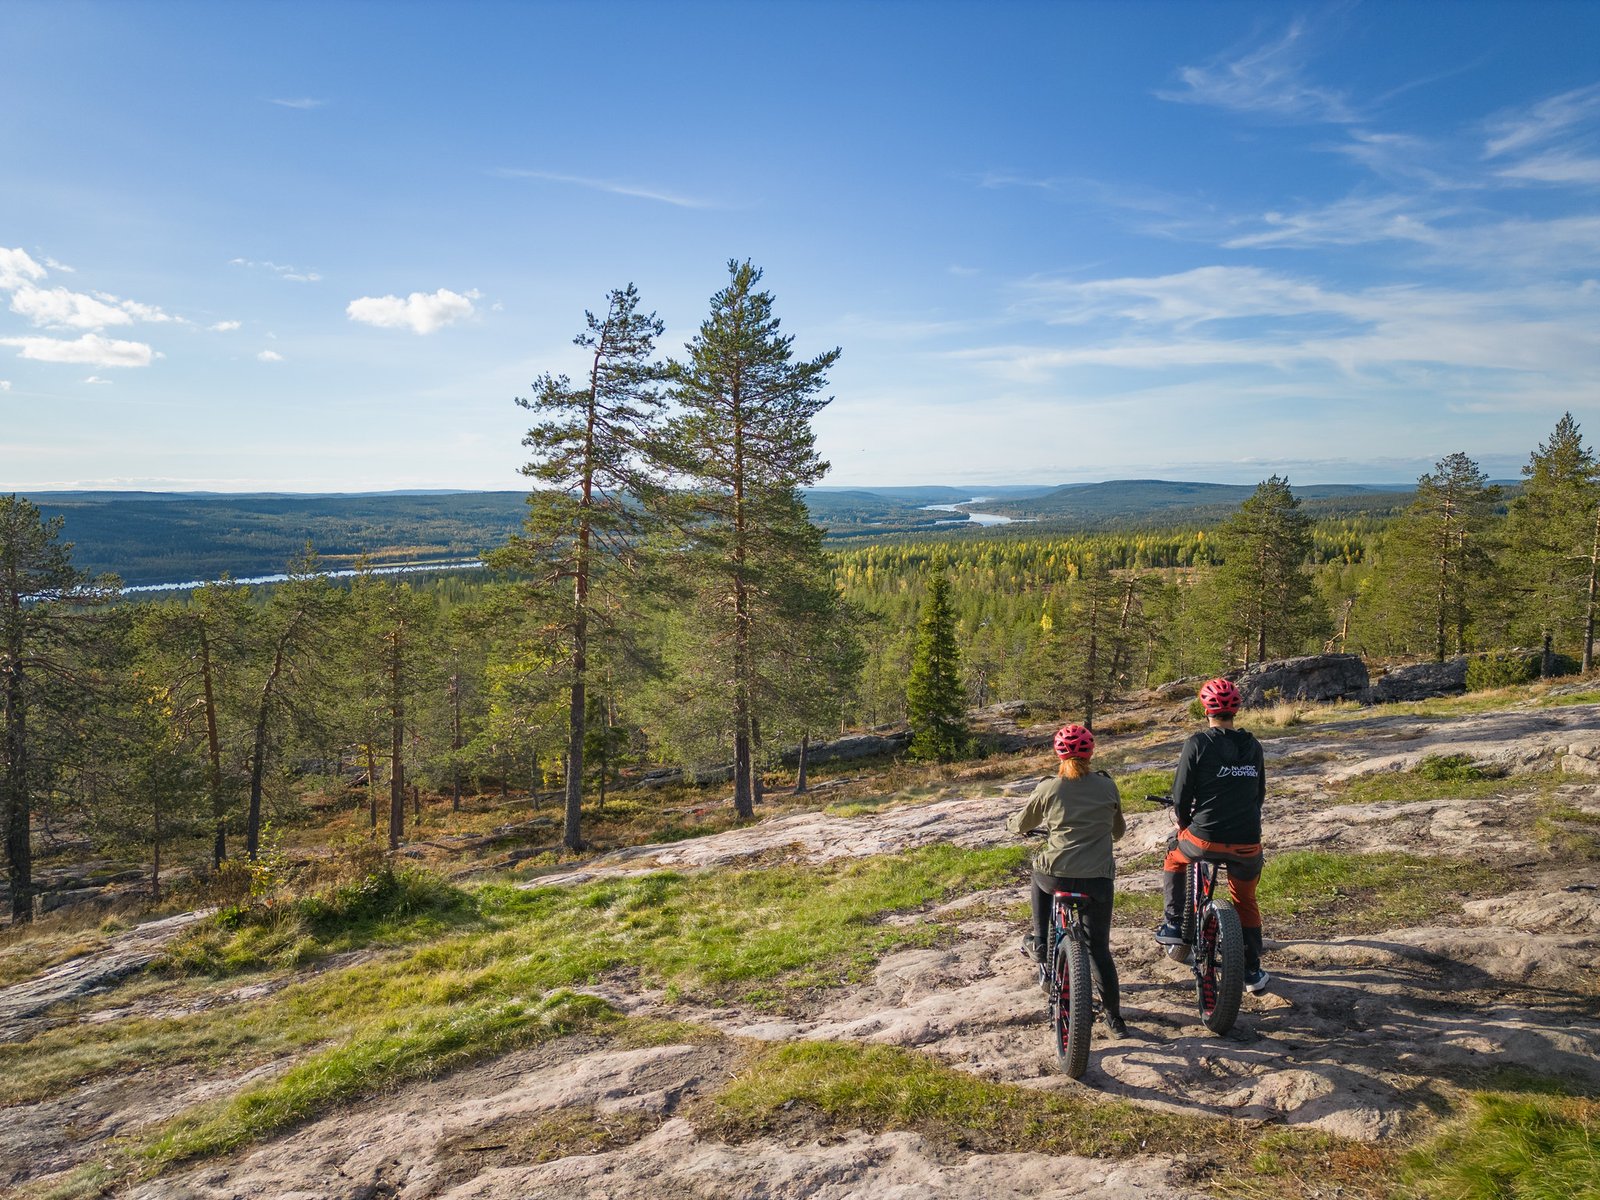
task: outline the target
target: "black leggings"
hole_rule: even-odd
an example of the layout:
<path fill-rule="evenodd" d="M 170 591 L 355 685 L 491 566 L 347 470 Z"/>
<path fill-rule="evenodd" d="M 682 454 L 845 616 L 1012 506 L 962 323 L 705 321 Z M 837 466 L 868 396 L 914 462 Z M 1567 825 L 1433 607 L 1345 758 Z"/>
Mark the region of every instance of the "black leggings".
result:
<path fill-rule="evenodd" d="M 1114 885 L 1111 878 L 1065 878 L 1046 875 L 1035 870 L 1031 894 L 1036 942 L 1042 954 L 1048 949 L 1050 917 L 1054 890 L 1084 893 L 1091 898 L 1083 903 L 1092 969 L 1106 1013 L 1120 1016 L 1119 981 L 1109 942 L 1112 922 Z"/>

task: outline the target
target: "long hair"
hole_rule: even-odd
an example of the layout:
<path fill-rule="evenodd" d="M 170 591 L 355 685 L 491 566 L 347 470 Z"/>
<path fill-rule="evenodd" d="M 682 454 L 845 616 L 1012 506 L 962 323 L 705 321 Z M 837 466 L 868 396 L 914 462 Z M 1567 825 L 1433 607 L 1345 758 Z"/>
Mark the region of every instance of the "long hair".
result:
<path fill-rule="evenodd" d="M 1078 758 L 1069 758 L 1061 761 L 1059 774 L 1069 779 L 1078 779 L 1087 776 L 1091 771 L 1089 760 Z"/>

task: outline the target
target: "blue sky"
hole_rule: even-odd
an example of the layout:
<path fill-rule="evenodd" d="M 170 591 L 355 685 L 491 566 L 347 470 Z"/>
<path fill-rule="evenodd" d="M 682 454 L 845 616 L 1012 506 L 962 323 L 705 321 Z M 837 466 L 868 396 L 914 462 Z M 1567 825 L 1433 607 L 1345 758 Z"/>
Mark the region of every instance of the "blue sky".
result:
<path fill-rule="evenodd" d="M 570 340 L 610 288 L 632 281 L 666 323 L 665 351 L 682 349 L 735 256 L 759 264 L 798 354 L 843 348 L 817 432 L 833 485 L 1064 482 L 1134 476 L 1252 482 L 1278 471 L 1299 482 L 1408 480 L 1459 449 L 1508 478 L 1569 408 L 1595 439 L 1600 423 L 1600 4 L 1588 3 L 851 3 L 98 3 L 9 1 L 0 10 L 0 488 L 365 490 L 410 487 L 519 488 L 526 413 L 512 403 L 541 371 L 580 371 Z"/>

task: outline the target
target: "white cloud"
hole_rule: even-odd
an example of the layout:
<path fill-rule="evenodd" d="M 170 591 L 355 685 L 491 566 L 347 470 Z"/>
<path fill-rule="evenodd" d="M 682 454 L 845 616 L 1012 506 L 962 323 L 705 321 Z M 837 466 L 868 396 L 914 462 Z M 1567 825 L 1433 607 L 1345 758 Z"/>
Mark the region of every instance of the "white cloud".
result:
<path fill-rule="evenodd" d="M 1567 152 L 1550 152 L 1528 158 L 1507 167 L 1498 173 L 1501 178 L 1542 183 L 1574 185 L 1600 185 L 1600 159 Z"/>
<path fill-rule="evenodd" d="M 717 203 L 644 185 L 539 171 L 503 168 L 490 172 L 495 176 L 508 179 L 532 179 L 575 186 L 621 196 L 646 199 L 684 208 L 695 209 L 719 208 Z"/>
<path fill-rule="evenodd" d="M 0 290 L 11 291 L 30 282 L 45 278 L 46 269 L 36 262 L 22 248 L 10 249 L 0 246 Z"/>
<path fill-rule="evenodd" d="M 260 361 L 264 363 L 274 363 L 284 361 L 284 357 L 279 353 L 270 349 L 259 352 L 256 357 Z"/>
<path fill-rule="evenodd" d="M 76 273 L 76 269 L 58 261 L 51 257 L 46 256 L 43 264 L 51 270 L 66 273 Z"/>
<path fill-rule="evenodd" d="M 0 380 L 0 392 L 9 392 L 12 388 L 12 383 L 8 380 Z"/>
<path fill-rule="evenodd" d="M 133 317 L 121 308 L 98 299 L 62 288 L 43 289 L 24 283 L 13 292 L 10 305 L 11 311 L 28 319 L 33 325 L 91 330 L 113 325 L 132 324 Z"/>
<path fill-rule="evenodd" d="M 248 268 L 266 270 L 288 281 L 301 282 L 319 282 L 323 277 L 316 271 L 305 270 L 289 265 L 279 264 L 269 261 L 254 261 L 241 258 L 230 259 L 230 265 L 239 265 Z"/>
<path fill-rule="evenodd" d="M 414 292 L 404 299 L 393 295 L 359 298 L 347 304 L 348 319 L 382 328 L 407 328 L 420 335 L 432 333 L 446 325 L 465 319 L 475 312 L 472 301 L 480 297 L 476 290 L 461 295 L 442 288 L 431 294 Z"/>
<path fill-rule="evenodd" d="M 98 385 L 111 384 L 111 380 L 101 378 L 94 375 L 92 375 L 84 379 L 85 384 Z"/>
<path fill-rule="evenodd" d="M 1276 41 L 1267 43 L 1232 57 L 1222 57 L 1204 66 L 1183 67 L 1178 74 L 1185 88 L 1157 92 L 1158 97 L 1175 102 L 1208 105 L 1236 111 L 1288 120 L 1345 124 L 1358 119 L 1343 94 L 1312 85 L 1303 79 L 1303 41 L 1307 31 L 1304 22 L 1297 21 Z"/>
<path fill-rule="evenodd" d="M 1491 158 L 1528 149 L 1551 140 L 1578 125 L 1600 118 L 1600 84 L 1593 84 L 1546 99 L 1528 109 L 1504 112 L 1487 122 L 1488 138 L 1484 146 L 1484 156 Z"/>
<path fill-rule="evenodd" d="M 159 355 L 147 344 L 132 341 L 109 339 L 97 333 L 87 333 L 72 341 L 41 336 L 0 338 L 0 345 L 17 347 L 21 358 L 42 362 L 110 367 L 146 367 Z"/>
<path fill-rule="evenodd" d="M 209 331 L 216 332 L 230 332 L 238 330 L 242 327 L 242 322 L 235 320 L 227 320 L 218 322 L 208 327 Z"/>
<path fill-rule="evenodd" d="M 312 110 L 323 106 L 327 101 L 306 97 L 299 98 L 269 98 L 268 103 L 279 106 L 299 110 Z"/>

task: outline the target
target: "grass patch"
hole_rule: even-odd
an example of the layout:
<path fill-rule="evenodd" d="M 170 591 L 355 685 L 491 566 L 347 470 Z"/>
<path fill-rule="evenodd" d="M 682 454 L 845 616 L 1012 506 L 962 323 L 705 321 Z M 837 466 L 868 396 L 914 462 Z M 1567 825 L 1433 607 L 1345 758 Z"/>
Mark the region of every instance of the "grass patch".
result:
<path fill-rule="evenodd" d="M 1170 795 L 1174 780 L 1174 772 L 1148 769 L 1114 777 L 1121 795 L 1124 812 L 1130 813 L 1156 811 L 1163 806 L 1145 798 L 1147 794 Z"/>
<path fill-rule="evenodd" d="M 272 1080 L 246 1088 L 227 1101 L 194 1109 L 169 1123 L 160 1135 L 141 1149 L 140 1156 L 154 1166 L 225 1152 L 305 1119 L 342 1100 L 350 1099 L 378 1086 L 386 1087 L 443 1073 L 479 1058 L 615 1019 L 615 1010 L 598 998 L 562 990 L 533 1003 L 491 1000 L 459 1006 L 436 1007 L 391 1018 L 358 1038 L 311 1055 Z"/>
<path fill-rule="evenodd" d="M 602 881 L 578 888 L 481 887 L 474 895 L 480 927 L 441 935 L 430 944 L 296 982 L 257 1000 L 190 1011 L 181 1016 L 129 1018 L 94 1027 L 62 1026 L 22 1043 L 0 1044 L 0 1106 L 42 1099 L 107 1075 L 195 1063 L 226 1071 L 300 1055 L 286 1070 L 226 1103 L 185 1114 L 138 1152 L 149 1165 L 220 1152 L 304 1119 L 343 1099 L 424 1076 L 582 1023 L 606 1020 L 605 1006 L 575 991 L 620 970 L 634 973 L 646 984 L 715 1004 L 734 997 L 775 1006 L 807 991 L 859 979 L 884 952 L 900 946 L 931 944 L 943 928 L 933 923 L 887 924 L 880 917 L 1014 881 L 1026 856 L 1025 846 L 972 851 L 937 845 L 899 855 L 821 865 L 683 875 L 670 872 Z"/>
<path fill-rule="evenodd" d="M 1354 935 L 1427 922 L 1458 911 L 1463 900 L 1503 893 L 1511 883 L 1504 873 L 1483 862 L 1448 858 L 1428 858 L 1397 853 L 1361 854 L 1296 851 L 1268 856 L 1257 895 L 1268 929 L 1280 937 L 1286 928 L 1293 935 Z"/>
<path fill-rule="evenodd" d="M 1408 1157 L 1403 1178 L 1409 1195 L 1435 1200 L 1597 1200 L 1600 1196 L 1600 1101 L 1590 1098 L 1479 1093 L 1471 1098 L 1466 1112 L 1432 1142 Z"/>
<path fill-rule="evenodd" d="M 97 932 L 51 930 L 28 937 L 14 936 L 8 944 L 0 943 L 0 987 L 6 987 L 32 978 L 54 967 L 86 954 L 104 949 L 109 939 Z M 19 926 L 19 931 L 28 931 L 28 925 Z"/>
<path fill-rule="evenodd" d="M 1563 779 L 1559 772 L 1546 772 L 1508 777 L 1493 774 L 1495 767 L 1477 763 L 1461 755 L 1425 757 L 1414 770 L 1367 773 L 1329 784 L 1323 793 L 1324 801 L 1331 804 L 1405 803 L 1444 799 L 1478 799 L 1524 792 L 1548 792 Z"/>
<path fill-rule="evenodd" d="M 1552 694 L 1540 698 L 1537 703 L 1542 707 L 1600 704 L 1600 690 L 1586 690 L 1584 691 Z"/>
<path fill-rule="evenodd" d="M 258 900 L 232 904 L 171 944 L 154 968 L 168 974 L 203 974 L 218 978 L 267 968 L 295 968 L 327 955 L 370 945 L 398 945 L 431 937 L 477 918 L 477 903 L 472 895 L 419 868 L 385 864 L 363 878 L 288 901 Z"/>
<path fill-rule="evenodd" d="M 1078 1096 L 992 1082 L 948 1067 L 925 1053 L 894 1047 L 809 1041 L 755 1048 L 728 1086 L 690 1113 L 702 1133 L 733 1143 L 792 1130 L 814 1137 L 818 1124 L 829 1130 L 913 1131 L 939 1150 L 963 1153 L 1026 1152 L 1114 1159 L 1143 1154 L 1183 1156 L 1189 1176 L 1226 1195 L 1258 1182 L 1263 1167 L 1270 1165 L 1286 1177 L 1344 1186 L 1341 1196 L 1383 1196 L 1388 1156 L 1384 1151 L 1315 1133 L 1261 1130 L 1241 1122 L 1166 1114 L 1094 1093 Z M 1277 1197 L 1325 1194 L 1280 1183 L 1271 1194 Z"/>

